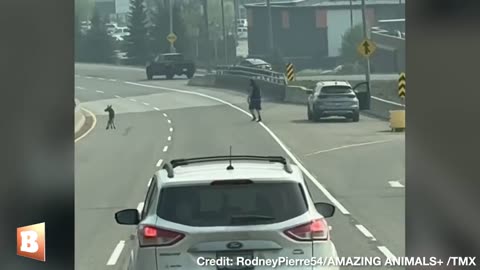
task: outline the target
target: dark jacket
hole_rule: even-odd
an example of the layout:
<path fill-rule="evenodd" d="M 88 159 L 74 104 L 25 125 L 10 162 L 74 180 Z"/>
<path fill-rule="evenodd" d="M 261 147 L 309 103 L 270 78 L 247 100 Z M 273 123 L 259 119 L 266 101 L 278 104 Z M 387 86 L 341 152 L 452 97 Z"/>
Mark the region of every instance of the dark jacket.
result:
<path fill-rule="evenodd" d="M 250 94 L 250 99 L 261 99 L 261 92 L 259 87 L 254 83 L 250 86 L 252 87 Z"/>

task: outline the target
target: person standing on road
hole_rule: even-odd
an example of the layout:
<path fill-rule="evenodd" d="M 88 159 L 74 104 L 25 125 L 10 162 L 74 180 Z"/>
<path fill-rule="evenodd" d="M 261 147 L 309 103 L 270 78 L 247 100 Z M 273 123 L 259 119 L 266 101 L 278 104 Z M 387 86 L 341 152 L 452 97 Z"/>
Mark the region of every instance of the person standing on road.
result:
<path fill-rule="evenodd" d="M 253 121 L 257 120 L 257 122 L 261 122 L 262 118 L 260 113 L 261 109 L 261 93 L 260 89 L 256 83 L 253 79 L 250 79 L 250 83 L 251 91 L 248 98 L 249 108 L 250 111 L 252 116 L 252 121 Z M 257 113 L 258 117 L 258 119 L 257 118 L 254 113 L 254 109 Z"/>

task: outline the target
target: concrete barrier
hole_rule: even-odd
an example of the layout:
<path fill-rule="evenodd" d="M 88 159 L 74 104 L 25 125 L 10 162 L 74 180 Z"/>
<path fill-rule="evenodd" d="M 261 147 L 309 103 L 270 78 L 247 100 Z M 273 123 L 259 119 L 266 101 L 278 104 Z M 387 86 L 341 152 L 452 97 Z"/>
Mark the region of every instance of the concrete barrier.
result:
<path fill-rule="evenodd" d="M 214 75 L 206 75 L 204 76 L 196 76 L 189 80 L 187 84 L 188 85 L 192 86 L 211 87 L 215 87 L 215 82 L 216 76 Z"/>
<path fill-rule="evenodd" d="M 190 80 L 187 84 L 191 86 L 203 86 L 228 89 L 244 93 L 244 94 L 248 95 L 250 89 L 249 85 L 250 81 L 249 77 L 234 75 L 223 74 L 225 75 L 210 75 L 195 77 Z M 255 80 L 262 92 L 262 96 L 268 100 L 277 101 L 283 101 L 285 94 L 285 85 L 281 85 L 261 80 Z"/>
<path fill-rule="evenodd" d="M 85 122 L 85 116 L 80 106 L 80 101 L 79 103 L 78 99 L 75 99 L 75 115 L 74 119 L 75 133 L 76 133 L 81 129 Z"/>
<path fill-rule="evenodd" d="M 390 111 L 395 110 L 405 110 L 405 106 L 401 104 L 381 99 L 377 97 L 372 97 L 371 102 L 371 106 L 370 110 L 366 111 L 364 111 L 368 114 L 378 117 L 382 119 L 389 119 L 390 117 Z"/>
<path fill-rule="evenodd" d="M 310 90 L 306 88 L 301 86 L 287 86 L 286 88 L 284 101 L 290 103 L 306 105 L 307 103 L 309 93 L 306 91 Z"/>

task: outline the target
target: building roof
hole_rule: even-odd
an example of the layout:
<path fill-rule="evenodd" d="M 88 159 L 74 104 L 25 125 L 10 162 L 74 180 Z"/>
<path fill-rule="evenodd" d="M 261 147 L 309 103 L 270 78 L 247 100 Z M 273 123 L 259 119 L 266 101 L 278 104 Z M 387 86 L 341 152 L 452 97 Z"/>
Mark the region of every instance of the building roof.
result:
<path fill-rule="evenodd" d="M 270 3 L 272 8 L 277 7 L 284 7 L 282 8 L 289 7 L 335 7 L 350 6 L 350 0 L 274 0 Z M 372 6 L 373 5 L 398 5 L 400 1 L 396 0 L 366 0 L 366 5 Z M 245 4 L 244 6 L 247 8 L 259 8 L 267 6 L 265 3 L 255 3 L 253 4 Z M 362 1 L 357 0 L 353 0 L 353 6 L 360 6 Z M 401 3 L 404 5 L 404 1 Z"/>

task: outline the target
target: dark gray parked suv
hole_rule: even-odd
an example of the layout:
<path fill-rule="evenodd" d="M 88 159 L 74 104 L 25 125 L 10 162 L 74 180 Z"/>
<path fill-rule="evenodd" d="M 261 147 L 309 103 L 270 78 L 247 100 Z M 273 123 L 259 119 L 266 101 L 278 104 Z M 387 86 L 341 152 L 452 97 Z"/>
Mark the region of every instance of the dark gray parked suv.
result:
<path fill-rule="evenodd" d="M 307 114 L 309 120 L 318 120 L 323 117 L 336 116 L 341 116 L 352 119 L 354 122 L 358 122 L 360 117 L 359 111 L 360 111 L 358 98 L 352 87 L 348 82 L 340 81 L 323 81 L 317 83 L 316 87 L 308 97 L 308 105 Z"/>

